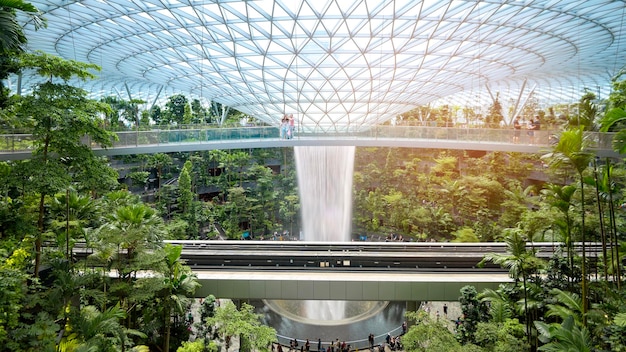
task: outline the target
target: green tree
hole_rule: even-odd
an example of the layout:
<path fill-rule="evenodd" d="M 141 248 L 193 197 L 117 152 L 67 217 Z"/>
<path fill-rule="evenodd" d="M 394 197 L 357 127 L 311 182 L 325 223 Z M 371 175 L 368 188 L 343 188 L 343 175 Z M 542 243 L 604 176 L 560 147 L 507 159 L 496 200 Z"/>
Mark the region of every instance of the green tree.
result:
<path fill-rule="evenodd" d="M 500 126 L 500 123 L 504 121 L 504 118 L 502 112 L 502 106 L 499 100 L 499 93 L 498 93 L 489 109 L 488 113 L 485 119 L 485 122 L 488 128 L 496 128 Z"/>
<path fill-rule="evenodd" d="M 18 55 L 24 52 L 24 47 L 27 42 L 27 39 L 20 24 L 17 19 L 18 12 L 29 17 L 29 21 L 35 25 L 35 30 L 45 26 L 45 22 L 38 9 L 33 5 L 27 2 L 20 0 L 0 0 L 0 110 L 6 107 L 8 102 L 9 90 L 4 86 L 4 82 L 10 74 L 19 72 Z"/>
<path fill-rule="evenodd" d="M 618 80 L 626 73 L 623 69 L 612 81 L 612 88 L 613 88 L 608 100 L 608 107 L 604 117 L 600 121 L 600 132 L 617 132 L 613 139 L 612 145 L 614 150 L 622 154 L 626 153 L 626 80 Z"/>
<path fill-rule="evenodd" d="M 581 286 L 583 305 L 583 321 L 586 326 L 586 314 L 588 306 L 587 297 L 588 292 L 587 283 L 587 277 L 586 242 L 587 240 L 585 224 L 585 215 L 584 172 L 594 156 L 589 150 L 590 142 L 585 135 L 582 126 L 577 129 L 564 131 L 561 135 L 559 141 L 551 153 L 544 155 L 549 161 L 549 166 L 552 168 L 568 167 L 573 168 L 578 175 L 580 188 L 581 222 L 582 262 L 582 288 Z"/>
<path fill-rule="evenodd" d="M 534 251 L 527 249 L 526 242 L 519 229 L 511 229 L 508 236 L 504 239 L 507 245 L 507 254 L 494 253 L 486 254 L 481 263 L 492 262 L 509 270 L 509 274 L 517 284 L 521 275 L 522 280 L 522 290 L 524 297 L 524 311 L 527 330 L 527 336 L 530 341 L 531 336 L 528 304 L 528 290 L 527 283 L 529 275 L 535 271 L 542 263 L 540 259 L 536 257 Z"/>
<path fill-rule="evenodd" d="M 177 349 L 176 352 L 217 352 L 218 348 L 217 344 L 213 341 L 208 344 L 206 344 L 204 339 L 201 338 L 192 342 L 183 342 L 182 346 Z"/>
<path fill-rule="evenodd" d="M 467 285 L 461 288 L 459 300 L 463 316 L 462 321 L 456 326 L 457 338 L 462 344 L 475 343 L 475 334 L 478 323 L 488 321 L 488 312 L 486 304 L 478 299 L 478 294 L 474 286 Z"/>
<path fill-rule="evenodd" d="M 194 196 L 192 189 L 192 185 L 191 180 L 190 173 L 192 166 L 191 161 L 186 161 L 179 175 L 178 181 L 179 195 L 178 201 L 181 210 L 183 214 L 187 213 L 192 211 L 192 204 Z"/>
<path fill-rule="evenodd" d="M 162 181 L 163 174 L 163 170 L 168 167 L 170 167 L 173 163 L 172 157 L 167 154 L 161 153 L 156 153 L 149 157 L 147 165 L 148 167 L 156 169 L 157 179 L 157 189 L 160 189 Z"/>
<path fill-rule="evenodd" d="M 255 233 L 260 232 L 265 235 L 271 229 L 276 228 L 276 219 L 277 209 L 279 204 L 276 200 L 279 193 L 275 190 L 274 181 L 272 170 L 263 165 L 255 163 L 248 168 L 246 176 L 252 185 L 250 186 L 249 191 L 256 205 L 253 209 L 253 213 L 251 217 L 251 228 Z"/>
<path fill-rule="evenodd" d="M 254 307 L 244 302 L 239 310 L 232 301 L 228 301 L 217 309 L 214 316 L 207 319 L 208 326 L 215 326 L 221 339 L 225 343 L 225 347 L 229 348 L 231 339 L 238 336 L 240 340 L 240 351 L 244 352 L 254 350 L 264 352 L 270 351 L 271 343 L 276 339 L 276 332 L 274 328 L 264 325 L 260 321 L 260 315 L 254 313 Z M 241 343 L 242 340 L 248 343 Z"/>
<path fill-rule="evenodd" d="M 136 267 L 136 262 L 137 256 L 142 255 L 145 251 L 159 248 L 161 242 L 165 237 L 163 222 L 154 209 L 146 205 L 140 203 L 121 206 L 108 216 L 106 222 L 96 232 L 96 246 L 112 246 L 118 249 L 118 253 L 117 258 L 119 259 L 116 269 L 120 276 L 125 279 L 130 278 L 132 273 L 145 268 L 140 267 Z"/>
<path fill-rule="evenodd" d="M 0 51 L 4 54 L 11 52 L 23 52 L 27 39 L 23 32 L 23 29 L 17 20 L 17 11 L 21 12 L 27 15 L 30 19 L 35 21 L 36 28 L 39 28 L 45 24 L 38 9 L 33 5 L 27 2 L 20 0 L 0 0 L 0 7 L 2 10 L 0 17 L 0 47 Z M 0 77 L 3 79 L 7 77 Z"/>
<path fill-rule="evenodd" d="M 94 251 L 90 258 L 101 260 L 106 266 L 107 270 L 102 273 L 108 275 L 108 269 L 114 269 L 118 276 L 108 290 L 111 297 L 117 299 L 127 314 L 126 328 L 132 328 L 131 323 L 134 310 L 140 308 L 139 302 L 153 300 L 155 292 L 163 287 L 153 283 L 148 278 L 138 282 L 135 278 L 137 273 L 143 270 L 153 270 L 162 259 L 155 250 L 159 249 L 166 234 L 166 229 L 161 218 L 154 209 L 141 203 L 135 203 L 127 198 L 119 198 L 117 194 L 111 194 L 109 202 L 117 202 L 106 216 L 104 224 L 90 234 L 89 239 Z"/>
<path fill-rule="evenodd" d="M 2 262 L 0 262 L 0 345 L 8 347 L 13 346 L 11 333 L 19 327 L 21 311 L 26 304 L 27 296 L 26 284 L 30 276 L 26 272 L 27 263 L 30 259 L 29 251 L 23 248 L 16 248 L 8 258 L 2 258 Z"/>
<path fill-rule="evenodd" d="M 145 338 L 145 334 L 135 330 L 125 328 L 119 323 L 125 319 L 126 312 L 117 305 L 109 308 L 102 312 L 96 307 L 91 305 L 86 305 L 71 315 L 69 326 L 70 335 L 63 337 L 58 346 L 58 351 L 95 351 L 110 352 L 125 351 L 129 342 L 128 335 Z M 148 346 L 136 346 L 128 351 L 141 352 L 149 352 Z"/>
<path fill-rule="evenodd" d="M 195 123 L 193 124 L 209 123 L 211 122 L 206 109 L 198 99 L 194 99 L 191 101 L 192 123 Z"/>
<path fill-rule="evenodd" d="M 593 131 L 597 130 L 596 120 L 598 112 L 598 107 L 594 102 L 596 99 L 596 95 L 588 91 L 580 98 L 578 105 L 578 114 L 569 118 L 568 125 L 568 129 L 576 129 L 580 128 L 586 131 Z"/>
<path fill-rule="evenodd" d="M 199 311 L 199 315 L 200 321 L 195 324 L 197 331 L 196 335 L 203 338 L 206 346 L 204 347 L 208 347 L 209 342 L 213 342 L 210 338 L 214 330 L 213 326 L 207 325 L 207 320 L 214 317 L 218 304 L 216 297 L 212 295 L 208 295 L 202 302 Z"/>
<path fill-rule="evenodd" d="M 104 147 L 111 145 L 113 135 L 101 129 L 98 120 L 100 113 L 108 111 L 106 105 L 87 98 L 87 92 L 64 83 L 71 78 L 85 79 L 95 77 L 90 71 L 99 68 L 95 65 L 69 61 L 41 53 L 25 54 L 21 58 L 23 68 L 31 68 L 48 80 L 34 87 L 32 94 L 22 98 L 17 110 L 17 116 L 25 121 L 31 121 L 29 126 L 32 130 L 34 149 L 30 162 L 32 178 L 30 180 L 32 190 L 39 194 L 39 204 L 38 233 L 35 240 L 35 275 L 38 275 L 41 258 L 42 235 L 46 232 L 44 218 L 46 198 L 68 187 L 71 180 L 71 171 L 89 167 L 95 157 L 89 145 L 85 145 L 81 139 L 88 135 L 94 143 Z M 63 83 L 54 83 L 60 79 Z"/>
<path fill-rule="evenodd" d="M 165 105 L 165 109 L 162 111 L 162 115 L 158 123 L 167 125 L 174 124 L 183 124 L 184 122 L 185 108 L 188 104 L 188 100 L 185 96 L 181 94 L 170 96 L 168 100 Z"/>
<path fill-rule="evenodd" d="M 566 248 L 571 272 L 574 266 L 574 251 L 572 245 L 572 221 L 570 213 L 570 210 L 573 206 L 574 195 L 576 190 L 576 187 L 572 185 L 549 185 L 542 192 L 545 197 L 547 203 L 554 208 L 561 212 L 564 220 L 555 219 L 555 223 L 562 231 L 564 244 Z"/>
<path fill-rule="evenodd" d="M 477 344 L 483 347 L 485 351 L 504 352 L 523 352 L 531 350 L 529 344 L 525 339 L 524 326 L 516 319 L 508 319 L 503 322 L 487 322 L 479 323 L 475 334 Z"/>
<path fill-rule="evenodd" d="M 182 246 L 174 246 L 167 243 L 164 248 L 165 258 L 165 276 L 164 281 L 165 293 L 162 300 L 164 313 L 164 323 L 165 329 L 164 334 L 163 351 L 170 351 L 170 341 L 172 314 L 183 315 L 190 302 L 189 296 L 191 296 L 200 285 L 188 266 L 184 266 L 181 261 Z"/>
<path fill-rule="evenodd" d="M 589 332 L 584 326 L 580 327 L 575 324 L 573 316 L 568 316 L 560 325 L 556 323 L 548 324 L 544 322 L 536 321 L 535 326 L 540 334 L 539 337 L 542 342 L 546 342 L 546 344 L 539 347 L 538 351 L 561 352 L 588 352 L 592 351 L 592 341 Z"/>
<path fill-rule="evenodd" d="M 406 312 L 406 318 L 413 322 L 408 330 L 402 337 L 402 343 L 406 351 L 416 352 L 437 351 L 462 351 L 461 344 L 456 340 L 454 336 L 441 321 L 435 321 L 424 311 Z"/>
<path fill-rule="evenodd" d="M 57 233 L 57 243 L 65 245 L 60 248 L 65 247 L 65 255 L 68 262 L 72 257 L 72 250 L 76 241 L 84 238 L 84 229 L 94 224 L 90 221 L 96 215 L 95 203 L 88 197 L 82 196 L 68 189 L 65 193 L 61 193 L 54 196 L 50 205 L 51 221 L 51 229 Z"/>

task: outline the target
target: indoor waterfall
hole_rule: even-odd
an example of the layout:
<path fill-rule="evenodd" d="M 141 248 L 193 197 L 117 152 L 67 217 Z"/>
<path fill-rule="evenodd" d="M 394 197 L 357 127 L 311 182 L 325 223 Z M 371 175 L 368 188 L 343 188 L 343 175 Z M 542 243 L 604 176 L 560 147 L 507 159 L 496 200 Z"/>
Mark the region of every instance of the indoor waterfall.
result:
<path fill-rule="evenodd" d="M 340 242 L 350 241 L 352 213 L 352 187 L 355 146 L 327 146 L 321 147 L 297 146 L 293 148 L 295 154 L 302 218 L 302 240 L 309 241 Z M 345 312 L 346 301 L 318 301 L 313 300 L 304 302 L 304 313 L 308 318 L 323 321 L 343 319 Z"/>

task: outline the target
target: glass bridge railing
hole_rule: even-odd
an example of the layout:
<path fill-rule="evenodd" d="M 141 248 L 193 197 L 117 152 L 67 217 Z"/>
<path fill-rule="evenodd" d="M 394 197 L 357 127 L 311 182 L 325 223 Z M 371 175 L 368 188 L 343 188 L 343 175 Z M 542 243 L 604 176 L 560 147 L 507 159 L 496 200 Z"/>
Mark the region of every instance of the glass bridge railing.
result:
<path fill-rule="evenodd" d="M 351 131 L 332 132 L 322 131 L 301 132 L 295 131 L 293 138 L 297 140 L 325 139 L 356 140 L 383 140 L 387 139 L 412 140 L 432 140 L 434 149 L 437 145 L 436 141 L 451 141 L 481 143 L 506 144 L 530 144 L 548 147 L 558 141 L 559 132 L 547 130 L 535 131 L 533 139 L 522 130 L 518 141 L 514 141 L 514 130 L 508 129 L 437 127 L 414 126 L 376 126 L 371 128 Z M 202 128 L 192 128 L 188 127 L 183 129 L 177 128 L 116 132 L 117 138 L 109 149 L 181 144 L 216 143 L 239 141 L 277 141 L 281 139 L 279 127 Z M 33 136 L 28 134 L 5 134 L 0 136 L 0 154 L 22 153 L 35 149 Z M 590 139 L 592 150 L 612 150 L 612 141 L 615 133 L 607 133 L 589 132 L 585 135 Z M 83 143 L 99 150 L 100 146 L 84 137 Z"/>

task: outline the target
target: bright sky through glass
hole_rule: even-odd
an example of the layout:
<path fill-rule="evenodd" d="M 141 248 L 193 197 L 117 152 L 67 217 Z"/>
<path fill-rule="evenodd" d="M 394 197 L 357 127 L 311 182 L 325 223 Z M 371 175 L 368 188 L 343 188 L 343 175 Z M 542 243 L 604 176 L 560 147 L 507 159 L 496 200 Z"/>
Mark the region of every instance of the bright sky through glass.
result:
<path fill-rule="evenodd" d="M 537 99 L 550 102 L 579 99 L 586 87 L 603 98 L 608 94 L 610 79 L 626 65 L 625 2 L 602 0 L 511 0 L 504 1 L 326 0 L 116 0 L 98 1 L 36 0 L 31 2 L 44 12 L 49 27 L 35 32 L 30 24 L 26 24 L 30 50 L 41 50 L 69 59 L 98 64 L 103 68 L 98 79 L 83 86 L 95 96 L 119 95 L 123 99 L 135 98 L 151 102 L 179 93 L 195 98 L 220 102 L 274 125 L 278 125 L 284 112 L 293 113 L 301 131 L 357 129 L 387 120 L 418 105 L 446 102 L 463 106 L 474 106 L 488 100 L 487 88 L 493 94 L 499 93 L 502 100 L 517 99 L 523 86 L 525 97 L 532 91 Z M 23 88 L 28 90 L 30 81 L 27 76 Z"/>

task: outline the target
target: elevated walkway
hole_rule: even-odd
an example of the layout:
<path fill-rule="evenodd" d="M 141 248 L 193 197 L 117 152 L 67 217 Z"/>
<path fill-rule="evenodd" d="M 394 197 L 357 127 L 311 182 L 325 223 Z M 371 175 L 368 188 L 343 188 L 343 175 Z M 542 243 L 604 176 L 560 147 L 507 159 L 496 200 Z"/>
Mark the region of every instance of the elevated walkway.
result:
<path fill-rule="evenodd" d="M 196 292 L 196 297 L 201 298 L 211 294 L 221 298 L 241 299 L 326 300 L 417 301 L 458 301 L 461 287 L 472 284 L 479 292 L 486 288 L 496 289 L 500 283 L 512 281 L 506 272 L 498 272 L 477 269 L 473 271 L 463 272 L 396 272 L 392 270 L 385 272 L 378 271 L 374 272 L 298 271 L 275 271 L 205 270 L 194 270 L 202 286 Z"/>
<path fill-rule="evenodd" d="M 197 275 L 202 287 L 196 292 L 197 298 L 212 294 L 217 297 L 237 299 L 332 300 L 457 301 L 462 286 L 473 285 L 480 291 L 486 288 L 496 289 L 500 283 L 512 282 L 507 271 L 490 263 L 479 269 L 478 264 L 486 253 L 507 253 L 506 243 L 367 242 L 243 241 L 167 241 L 174 244 L 183 246 L 182 256 Z M 537 257 L 547 259 L 558 253 L 559 243 L 527 243 L 528 248 L 536 251 Z M 596 259 L 602 248 L 598 243 L 588 243 L 587 248 L 589 260 Z M 573 249 L 580 252 L 581 246 L 577 242 Z"/>
<path fill-rule="evenodd" d="M 507 253 L 506 243 L 370 242 L 249 241 L 232 241 L 175 240 L 165 242 L 183 247 L 181 257 L 193 270 L 202 285 L 196 292 L 196 297 L 202 298 L 212 294 L 217 297 L 234 299 L 331 300 L 456 301 L 462 286 L 473 285 L 481 292 L 484 288 L 496 289 L 500 283 L 512 282 L 508 272 L 498 266 L 488 263 L 479 269 L 478 264 L 487 253 Z M 560 244 L 551 242 L 535 242 L 526 244 L 540 258 L 547 259 L 556 254 L 565 255 L 560 249 Z M 589 260 L 596 260 L 602 251 L 601 243 L 587 243 L 586 249 Z M 85 259 L 93 250 L 78 243 L 73 252 L 76 259 Z M 574 243 L 573 250 L 580 253 L 582 243 Z"/>
<path fill-rule="evenodd" d="M 97 155 L 117 155 L 183 152 L 213 150 L 286 147 L 303 146 L 349 146 L 372 147 L 427 148 L 532 153 L 548 152 L 558 135 L 555 131 L 535 131 L 533 142 L 524 134 L 517 143 L 513 141 L 514 130 L 509 129 L 463 128 L 412 126 L 378 126 L 361 131 L 296 133 L 293 139 L 281 139 L 277 127 L 208 128 L 168 129 L 140 131 L 118 132 L 112 147 L 104 149 L 87 139 L 82 142 L 91 146 Z M 25 134 L 0 135 L 0 160 L 12 160 L 29 159 L 34 148 L 31 135 Z M 613 133 L 590 133 L 586 135 L 592 142 L 592 150 L 600 157 L 620 157 L 612 148 Z"/>

